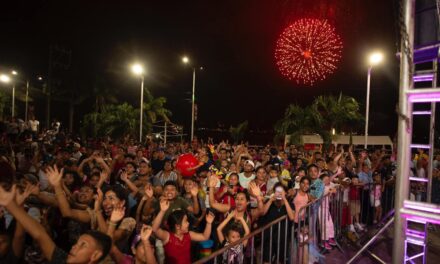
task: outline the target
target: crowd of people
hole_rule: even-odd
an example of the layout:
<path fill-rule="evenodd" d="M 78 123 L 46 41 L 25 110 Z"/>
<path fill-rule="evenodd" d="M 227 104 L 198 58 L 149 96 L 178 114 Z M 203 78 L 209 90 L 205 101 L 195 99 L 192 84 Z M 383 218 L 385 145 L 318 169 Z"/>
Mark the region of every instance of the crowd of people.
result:
<path fill-rule="evenodd" d="M 221 258 L 222 263 L 234 264 L 243 263 L 253 254 L 262 254 L 263 263 L 274 263 L 274 259 L 285 254 L 283 240 L 277 250 L 258 252 L 254 238 L 235 243 L 257 229 L 286 215 L 289 232 L 298 228 L 298 223 L 308 217 L 299 209 L 324 196 L 339 191 L 343 193 L 344 217 L 341 227 L 352 233 L 360 233 L 369 225 L 380 225 L 383 214 L 393 207 L 395 168 L 392 155 L 381 149 L 353 151 L 352 146 L 339 146 L 335 148 L 306 150 L 301 146 L 250 146 L 246 144 L 232 144 L 227 141 L 215 143 L 211 141 L 176 142 L 165 144 L 148 139 L 141 144 L 128 136 L 118 140 L 106 139 L 82 140 L 59 131 L 42 133 L 28 129 L 11 135 L 12 130 L 1 124 L 0 167 L 0 263 L 190 263 L 202 257 L 207 252 L 228 246 Z M 336 245 L 335 224 L 330 217 L 317 220 L 328 228 L 320 235 L 320 248 L 330 251 Z M 179 156 L 185 153 L 192 153 L 199 161 L 192 176 L 185 177 L 175 168 Z M 426 177 L 427 156 L 422 150 L 414 156 L 414 175 Z M 410 187 L 414 199 L 424 199 L 425 191 L 417 184 Z M 439 178 L 440 155 L 436 155 L 434 165 L 434 177 Z M 307 230 L 303 230 L 298 248 L 308 243 Z M 280 232 L 271 229 L 262 239 L 272 239 Z M 329 210 L 330 205 L 323 203 L 319 210 Z M 213 241 L 207 248 L 205 241 Z"/>

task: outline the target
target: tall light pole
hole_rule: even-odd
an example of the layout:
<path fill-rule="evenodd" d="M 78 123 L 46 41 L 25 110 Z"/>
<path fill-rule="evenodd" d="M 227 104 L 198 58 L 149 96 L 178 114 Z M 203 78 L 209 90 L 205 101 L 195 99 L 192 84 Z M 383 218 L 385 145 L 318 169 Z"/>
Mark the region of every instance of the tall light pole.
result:
<path fill-rule="evenodd" d="M 144 89 L 144 69 L 142 65 L 137 63 L 132 66 L 132 72 L 137 75 L 140 76 L 141 80 L 141 86 L 140 105 L 140 120 L 139 135 L 139 139 L 140 143 L 142 143 L 143 133 L 143 103 L 144 93 L 143 95 Z"/>
<path fill-rule="evenodd" d="M 15 115 L 15 83 L 17 82 L 13 82 L 12 93 L 12 108 L 11 113 L 13 118 Z M 10 73 L 15 76 L 19 74 L 14 70 Z"/>
<path fill-rule="evenodd" d="M 366 150 L 368 143 L 368 135 L 369 115 L 369 110 L 370 90 L 370 85 L 371 73 L 373 66 L 374 66 L 382 62 L 383 58 L 383 54 L 379 52 L 375 52 L 369 55 L 369 63 L 367 81 L 367 85 L 366 106 L 366 112 L 365 116 L 366 120 L 365 125 L 365 138 L 364 147 Z"/>
<path fill-rule="evenodd" d="M 15 84 L 13 84 L 12 95 L 12 110 L 11 108 L 12 118 L 14 115 L 15 99 Z M 1 74 L 0 77 L 0 81 L 4 83 L 8 83 L 11 82 L 11 78 L 7 75 L 5 74 Z"/>
<path fill-rule="evenodd" d="M 196 71 L 196 67 L 193 66 L 193 73 L 192 92 L 192 105 L 191 124 L 191 142 L 193 141 L 194 135 L 194 131 L 195 113 L 195 85 Z M 190 62 L 188 57 L 187 56 L 183 56 L 185 57 L 182 57 L 182 62 L 185 64 L 189 64 Z"/>

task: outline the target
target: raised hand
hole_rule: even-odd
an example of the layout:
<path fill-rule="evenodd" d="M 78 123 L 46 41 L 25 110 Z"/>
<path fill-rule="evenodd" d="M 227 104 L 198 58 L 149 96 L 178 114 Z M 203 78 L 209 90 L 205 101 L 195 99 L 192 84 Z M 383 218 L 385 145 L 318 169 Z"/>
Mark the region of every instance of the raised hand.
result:
<path fill-rule="evenodd" d="M 151 185 L 152 184 L 146 184 L 144 188 L 145 196 L 147 199 L 151 199 L 153 197 L 154 193 L 154 191 Z"/>
<path fill-rule="evenodd" d="M 166 212 L 169 208 L 170 205 L 168 200 L 164 198 L 160 200 L 160 208 L 162 212 Z"/>
<path fill-rule="evenodd" d="M 151 226 L 143 224 L 140 234 L 141 240 L 144 242 L 148 241 L 152 233 L 152 231 L 153 231 Z"/>
<path fill-rule="evenodd" d="M 122 181 L 125 182 L 126 182 L 130 179 L 128 179 L 128 175 L 126 171 L 124 171 L 120 174 L 122 175 L 120 176 Z"/>
<path fill-rule="evenodd" d="M 252 195 L 256 197 L 258 197 L 262 195 L 262 194 L 260 189 L 255 182 L 250 182 L 248 188 L 251 194 Z"/>
<path fill-rule="evenodd" d="M 235 217 L 236 215 L 236 211 L 235 210 L 231 212 L 230 212 L 227 217 L 227 218 L 231 219 Z"/>
<path fill-rule="evenodd" d="M 95 198 L 94 207 L 95 210 L 100 210 L 103 199 L 103 193 L 99 187 L 97 190 L 97 194 L 93 197 Z"/>
<path fill-rule="evenodd" d="M 36 196 L 38 196 L 40 193 L 40 183 L 35 184 L 37 185 L 29 185 L 27 186 L 31 186 L 30 189 L 30 194 Z"/>
<path fill-rule="evenodd" d="M 119 222 L 123 219 L 125 215 L 125 211 L 124 202 L 123 202 L 118 205 L 119 206 L 114 207 L 110 217 L 110 222 L 114 223 L 118 223 Z"/>
<path fill-rule="evenodd" d="M 198 194 L 199 189 L 197 185 L 198 184 L 194 184 L 190 191 L 192 196 L 192 197 L 196 197 Z"/>
<path fill-rule="evenodd" d="M 17 205 L 22 206 L 27 198 L 30 196 L 33 185 L 29 184 L 28 183 L 25 189 L 22 193 L 18 192 L 16 192 L 16 196 L 15 198 Z"/>
<path fill-rule="evenodd" d="M 218 180 L 217 176 L 216 175 L 212 175 L 208 177 L 208 180 L 207 184 L 209 188 L 215 188 L 217 186 Z"/>
<path fill-rule="evenodd" d="M 63 174 L 64 169 L 58 170 L 58 169 L 57 165 L 52 166 L 54 167 L 48 166 L 46 172 L 50 184 L 55 187 L 61 187 L 61 181 Z"/>
<path fill-rule="evenodd" d="M 0 184 L 0 205 L 3 206 L 7 206 L 14 200 L 16 191 L 16 187 L 14 184 L 11 188 L 10 191 L 6 191 Z"/>
<path fill-rule="evenodd" d="M 215 217 L 213 213 L 211 212 L 209 212 L 206 216 L 206 222 L 210 224 L 212 224 L 214 220 Z"/>

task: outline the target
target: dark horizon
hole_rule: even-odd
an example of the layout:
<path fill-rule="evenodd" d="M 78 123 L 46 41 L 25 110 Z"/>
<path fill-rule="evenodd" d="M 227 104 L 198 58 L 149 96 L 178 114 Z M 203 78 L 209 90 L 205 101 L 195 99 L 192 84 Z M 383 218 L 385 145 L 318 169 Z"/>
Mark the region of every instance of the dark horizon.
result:
<path fill-rule="evenodd" d="M 373 1 L 358 3 L 352 1 L 320 0 L 311 4 L 307 1 L 225 1 L 215 4 L 204 1 L 186 1 L 159 3 L 151 1 L 132 1 L 125 3 L 102 1 L 91 3 L 84 1 L 64 3 L 40 0 L 31 2 L 19 1 L 3 8 L 1 21 L 4 28 L 0 51 L 0 71 L 13 68 L 28 75 L 42 75 L 47 77 L 50 46 L 56 45 L 72 53 L 70 65 L 65 77 L 61 78 L 60 87 L 75 87 L 88 91 L 97 81 L 117 90 L 121 102 L 127 101 L 138 108 L 139 82 L 128 70 L 128 65 L 136 60 L 144 61 L 148 74 L 145 78 L 145 85 L 154 95 L 168 98 L 167 106 L 173 112 L 172 121 L 185 127 L 185 132 L 189 131 L 191 107 L 189 102 L 192 82 L 191 70 L 180 63 L 181 55 L 187 55 L 205 70 L 196 75 L 196 97 L 198 101 L 198 118 L 197 127 L 215 128 L 222 124 L 226 128 L 248 119 L 251 129 L 270 130 L 276 121 L 281 118 L 288 103 L 309 104 L 316 96 L 342 93 L 353 97 L 361 104 L 361 114 L 365 113 L 365 103 L 367 68 L 366 59 L 368 52 L 380 49 L 386 54 L 386 63 L 373 69 L 370 104 L 370 135 L 383 134 L 393 136 L 397 130 L 395 109 L 398 93 L 398 62 L 394 55 L 397 51 L 398 35 L 396 24 L 398 5 L 397 1 Z M 274 56 L 275 41 L 286 26 L 297 19 L 306 17 L 327 19 L 334 25 L 343 42 L 344 47 L 341 61 L 335 73 L 312 87 L 298 85 L 282 76 L 276 66 Z M 59 118 L 67 128 L 68 113 L 64 103 L 53 102 L 52 117 Z M 94 100 L 90 98 L 76 109 L 75 130 L 78 130 L 79 120 L 82 115 L 92 110 Z M 38 100 L 35 105 L 39 120 L 45 122 L 45 100 Z"/>

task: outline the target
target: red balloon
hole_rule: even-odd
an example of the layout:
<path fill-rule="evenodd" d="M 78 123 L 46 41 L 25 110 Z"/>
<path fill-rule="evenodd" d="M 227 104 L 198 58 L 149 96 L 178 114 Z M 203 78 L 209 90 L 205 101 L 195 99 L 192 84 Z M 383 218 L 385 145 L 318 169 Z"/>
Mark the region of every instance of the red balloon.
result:
<path fill-rule="evenodd" d="M 187 177 L 193 176 L 195 172 L 195 170 L 189 170 L 192 168 L 196 167 L 198 164 L 199 163 L 196 157 L 195 157 L 191 154 L 183 154 L 179 156 L 179 157 L 176 164 L 176 168 L 178 169 L 182 176 Z"/>

